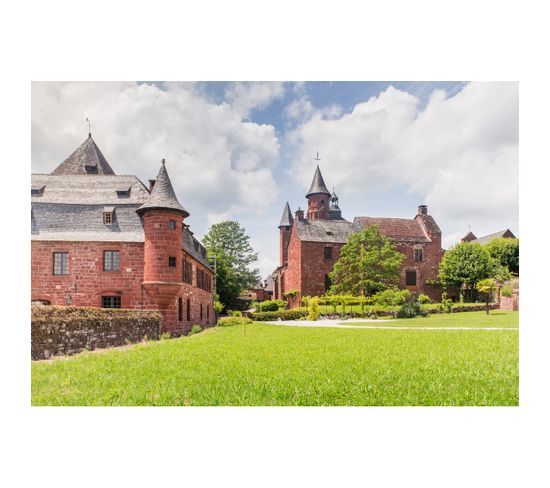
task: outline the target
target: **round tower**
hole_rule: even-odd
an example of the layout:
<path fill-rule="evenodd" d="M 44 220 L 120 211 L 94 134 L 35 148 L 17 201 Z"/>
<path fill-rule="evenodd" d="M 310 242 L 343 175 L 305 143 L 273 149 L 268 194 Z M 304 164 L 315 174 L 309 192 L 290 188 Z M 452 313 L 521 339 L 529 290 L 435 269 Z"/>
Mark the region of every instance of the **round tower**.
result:
<path fill-rule="evenodd" d="M 308 207 L 306 217 L 308 219 L 330 219 L 329 205 L 329 201 L 331 194 L 326 187 L 325 183 L 318 165 L 317 165 L 313 180 L 309 190 L 306 195 L 308 202 Z"/>
<path fill-rule="evenodd" d="M 282 266 L 288 262 L 288 248 L 290 240 L 291 231 L 293 224 L 293 218 L 288 201 L 286 203 L 279 226 L 280 232 L 280 265 Z"/>
<path fill-rule="evenodd" d="M 144 268 L 143 287 L 149 298 L 159 306 L 161 310 L 167 308 L 175 299 L 182 289 L 182 257 L 183 235 L 183 219 L 190 214 L 181 206 L 175 194 L 165 166 L 164 158 L 157 177 L 153 184 L 150 196 L 144 204 L 135 211 L 142 217 L 144 232 Z"/>

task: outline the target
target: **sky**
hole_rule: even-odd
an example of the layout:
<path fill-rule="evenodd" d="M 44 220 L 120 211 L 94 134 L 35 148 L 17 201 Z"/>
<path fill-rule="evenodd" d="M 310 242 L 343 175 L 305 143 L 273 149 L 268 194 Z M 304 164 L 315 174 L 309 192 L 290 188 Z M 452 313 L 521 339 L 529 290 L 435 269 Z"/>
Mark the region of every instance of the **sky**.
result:
<path fill-rule="evenodd" d="M 305 196 L 314 174 L 316 153 L 327 186 L 338 194 L 343 217 L 350 220 L 359 215 L 413 218 L 419 204 L 426 204 L 442 230 L 444 249 L 456 244 L 469 229 L 479 237 L 509 227 L 519 238 L 519 87 L 517 82 L 409 82 L 405 81 L 347 82 L 176 82 L 142 81 L 134 82 L 32 82 L 32 134 L 31 167 L 33 173 L 49 173 L 87 138 L 89 117 L 92 136 L 116 174 L 135 174 L 145 183 L 158 173 L 161 159 L 166 157 L 168 171 L 181 204 L 192 214 L 186 221 L 200 240 L 210 225 L 227 219 L 238 220 L 246 230 L 259 257 L 258 266 L 264 277 L 279 264 L 279 223 L 286 200 L 293 212 L 308 205 Z"/>

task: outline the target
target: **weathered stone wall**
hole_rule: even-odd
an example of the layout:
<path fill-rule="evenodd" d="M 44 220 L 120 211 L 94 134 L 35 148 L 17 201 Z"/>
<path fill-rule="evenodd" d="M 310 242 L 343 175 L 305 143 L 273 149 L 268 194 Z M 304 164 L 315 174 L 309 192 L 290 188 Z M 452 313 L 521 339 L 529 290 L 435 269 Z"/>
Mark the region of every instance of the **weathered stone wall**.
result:
<path fill-rule="evenodd" d="M 159 310 L 154 297 L 143 290 L 142 283 L 144 279 L 144 243 L 110 242 L 94 242 L 32 241 L 31 254 L 31 300 L 36 301 L 47 301 L 52 305 L 94 307 L 101 307 L 102 295 L 120 295 L 122 309 L 140 309 Z M 173 299 L 164 313 L 163 329 L 175 333 L 186 334 L 194 324 L 209 326 L 215 323 L 212 293 L 198 288 L 196 281 L 196 267 L 201 268 L 213 278 L 213 273 L 180 248 L 176 261 L 177 268 L 172 268 L 170 278 L 182 282 L 181 261 L 184 256 L 192 265 L 192 284 L 182 283 L 180 292 Z M 53 275 L 53 252 L 69 252 L 68 276 Z M 120 250 L 120 271 L 114 272 L 103 271 L 103 254 L 104 250 Z M 178 297 L 182 297 L 183 313 L 183 321 L 179 320 Z M 188 316 L 186 308 L 188 304 L 191 308 Z M 167 266 L 168 252 L 163 263 Z M 152 253 L 151 259 L 159 258 Z M 178 270 L 175 275 L 173 269 Z M 172 232 L 181 232 L 181 229 Z"/>
<path fill-rule="evenodd" d="M 113 309 L 106 309 L 87 307 L 31 306 L 31 359 L 46 359 L 52 356 L 69 355 L 78 353 L 85 349 L 90 350 L 124 345 L 128 343 L 135 343 L 145 339 L 158 339 L 161 326 L 161 316 L 159 312 L 153 311 Z"/>
<path fill-rule="evenodd" d="M 519 292 L 518 294 L 514 293 L 513 295 L 509 297 L 505 297 L 501 295 L 500 300 L 500 310 L 511 311 L 518 311 L 519 309 Z"/>

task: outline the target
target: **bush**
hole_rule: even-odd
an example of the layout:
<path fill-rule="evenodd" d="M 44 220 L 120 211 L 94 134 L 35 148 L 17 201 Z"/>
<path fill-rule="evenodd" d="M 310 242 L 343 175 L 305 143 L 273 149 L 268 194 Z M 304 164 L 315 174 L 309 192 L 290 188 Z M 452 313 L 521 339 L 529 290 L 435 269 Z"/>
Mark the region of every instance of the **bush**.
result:
<path fill-rule="evenodd" d="M 283 308 L 286 306 L 286 302 L 285 302 L 281 300 L 268 300 L 261 302 L 257 303 L 257 311 L 262 312 L 277 311 L 281 308 Z"/>
<path fill-rule="evenodd" d="M 188 335 L 193 335 L 201 332 L 202 330 L 201 326 L 198 324 L 196 324 L 192 326 L 191 330 L 190 330 Z"/>
<path fill-rule="evenodd" d="M 412 318 L 422 314 L 428 314 L 423 311 L 419 303 L 417 302 L 408 302 L 403 304 L 396 314 L 396 318 Z"/>
<path fill-rule="evenodd" d="M 318 320 L 320 314 L 319 307 L 319 300 L 317 297 L 313 297 L 315 298 L 312 298 L 309 305 L 309 309 L 308 320 L 310 320 L 314 321 Z"/>
<path fill-rule="evenodd" d="M 217 325 L 222 327 L 225 326 L 233 326 L 241 324 L 250 323 L 252 323 L 252 320 L 248 318 L 244 317 L 237 317 L 232 316 L 228 317 L 223 317 L 218 320 Z"/>
<path fill-rule="evenodd" d="M 406 290 L 388 289 L 377 293 L 372 297 L 375 304 L 380 305 L 401 305 L 408 301 L 410 297 L 410 291 Z"/>
<path fill-rule="evenodd" d="M 170 332 L 163 332 L 160 336 L 160 340 L 166 340 L 171 338 L 171 336 Z"/>
<path fill-rule="evenodd" d="M 224 306 L 220 301 L 216 300 L 214 302 L 214 310 L 216 314 L 220 314 L 223 312 L 224 308 Z"/>
<path fill-rule="evenodd" d="M 442 295 L 441 299 L 441 303 L 438 304 L 438 309 L 440 313 L 450 313 L 452 312 L 453 304 L 451 299 L 447 298 L 447 295 L 445 291 Z"/>
<path fill-rule="evenodd" d="M 274 312 L 255 312 L 251 314 L 252 319 L 256 321 L 274 321 L 279 319 L 284 320 L 297 320 L 307 316 L 307 312 L 303 310 L 293 309 L 295 310 L 281 310 Z"/>
<path fill-rule="evenodd" d="M 501 291 L 501 295 L 504 297 L 510 297 L 513 295 L 513 291 L 511 287 L 507 285 L 503 287 Z"/>
<path fill-rule="evenodd" d="M 424 294 L 420 294 L 418 297 L 418 302 L 421 304 L 426 304 L 430 303 L 431 300 L 430 300 L 429 296 L 428 296 Z"/>
<path fill-rule="evenodd" d="M 242 317 L 242 312 L 240 311 L 231 311 L 229 312 L 230 316 L 237 317 Z"/>

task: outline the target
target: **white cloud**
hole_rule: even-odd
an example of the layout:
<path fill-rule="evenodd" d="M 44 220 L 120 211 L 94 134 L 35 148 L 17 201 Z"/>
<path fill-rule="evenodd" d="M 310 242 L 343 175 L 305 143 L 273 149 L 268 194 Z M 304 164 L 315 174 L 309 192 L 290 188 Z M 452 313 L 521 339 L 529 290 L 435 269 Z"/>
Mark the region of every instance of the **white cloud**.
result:
<path fill-rule="evenodd" d="M 167 167 L 181 202 L 191 213 L 191 222 L 215 221 L 219 215 L 263 214 L 277 196 L 277 187 L 272 173 L 278 161 L 279 145 L 274 126 L 243 122 L 242 106 L 269 102 L 269 97 L 255 85 L 249 87 L 251 93 L 243 86 L 238 87 L 240 103 L 238 108 L 226 103 L 217 105 L 203 99 L 192 84 L 167 84 L 165 91 L 153 85 L 130 83 L 41 83 L 32 84 L 32 172 L 50 172 L 70 154 L 87 136 L 86 116 L 91 119 L 94 139 L 117 174 L 136 174 L 144 181 L 156 177 L 163 156 L 167 161 Z"/>
<path fill-rule="evenodd" d="M 421 111 L 419 99 L 409 93 L 390 87 L 377 96 L 355 106 L 352 112 L 330 120 L 324 112 L 318 111 L 287 135 L 287 142 L 293 146 L 295 158 L 292 171 L 306 187 L 311 178 L 313 167 L 312 153 L 318 148 L 322 153 L 324 178 L 345 194 L 355 195 L 375 189 L 389 192 L 393 189 L 403 188 L 419 196 L 438 220 L 446 236 L 455 240 L 471 223 L 473 232 L 479 235 L 496 231 L 504 227 L 518 227 L 518 83 L 477 82 L 468 84 L 455 96 L 446 99 L 443 91 L 434 91 L 425 108 Z"/>
<path fill-rule="evenodd" d="M 245 117 L 249 115 L 254 108 L 263 108 L 267 106 L 276 99 L 280 98 L 284 95 L 285 89 L 283 82 L 233 82 L 227 89 L 225 93 L 225 98 L 231 105 L 233 109 Z"/>

